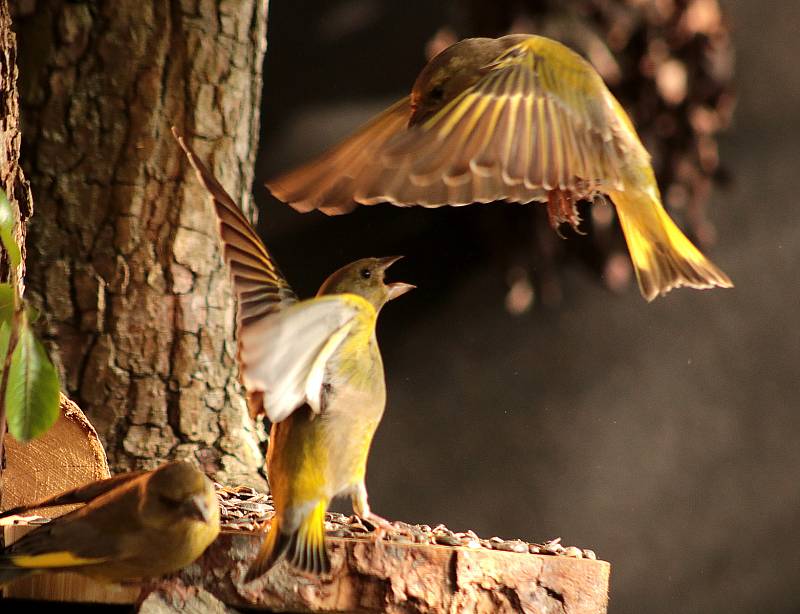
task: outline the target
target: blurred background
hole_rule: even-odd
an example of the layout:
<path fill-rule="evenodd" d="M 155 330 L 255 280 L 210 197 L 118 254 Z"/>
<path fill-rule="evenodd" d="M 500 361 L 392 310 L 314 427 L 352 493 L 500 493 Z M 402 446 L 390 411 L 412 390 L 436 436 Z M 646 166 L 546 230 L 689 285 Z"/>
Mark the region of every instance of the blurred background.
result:
<path fill-rule="evenodd" d="M 562 536 L 564 543 L 590 548 L 612 563 L 611 612 L 800 612 L 800 411 L 800 334 L 797 329 L 800 234 L 793 182 L 798 171 L 800 7 L 794 0 L 759 3 L 742 0 L 710 1 L 480 2 L 339 0 L 323 3 L 299 0 L 270 3 L 261 150 L 256 174 L 261 234 L 300 294 L 311 295 L 330 271 L 361 256 L 407 255 L 392 271 L 394 279 L 416 283 L 419 289 L 386 308 L 378 327 L 389 387 L 388 409 L 371 451 L 368 480 L 372 509 L 389 518 L 536 541 Z M 680 289 L 647 305 L 631 280 L 620 231 L 607 211 L 582 208 L 588 236 L 560 239 L 547 227 L 545 207 L 501 204 L 432 210 L 364 207 L 347 216 L 301 215 L 271 198 L 260 182 L 312 157 L 408 91 L 427 54 L 459 37 L 500 33 L 510 28 L 567 36 L 597 62 L 642 131 L 672 213 L 737 285 L 733 290 L 696 291 Z M 659 74 L 658 67 L 677 57 L 680 61 Z"/>

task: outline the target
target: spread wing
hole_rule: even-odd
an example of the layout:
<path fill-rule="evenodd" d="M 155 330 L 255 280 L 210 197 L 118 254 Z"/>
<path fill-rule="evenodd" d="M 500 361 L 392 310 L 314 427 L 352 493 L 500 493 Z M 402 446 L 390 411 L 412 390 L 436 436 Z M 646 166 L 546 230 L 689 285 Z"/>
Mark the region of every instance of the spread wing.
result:
<path fill-rule="evenodd" d="M 623 152 L 620 136 L 623 126 L 612 103 L 613 98 L 594 69 L 574 52 L 554 41 L 532 37 L 509 49 L 490 65 L 482 78 L 451 101 L 427 121 L 406 131 L 386 147 L 381 158 L 384 170 L 373 177 L 367 177 L 356 197 L 367 204 L 384 200 L 398 204 L 455 205 L 504 199 L 515 202 L 546 200 L 546 191 L 558 189 L 585 196 L 622 184 Z"/>
<path fill-rule="evenodd" d="M 626 152 L 632 148 L 646 155 L 627 116 L 589 63 L 562 44 L 534 35 L 505 51 L 485 69 L 484 76 L 449 102 L 429 119 L 400 131 L 358 160 L 334 155 L 319 160 L 316 165 L 327 164 L 328 182 L 332 173 L 339 172 L 349 177 L 336 195 L 336 204 L 328 201 L 324 192 L 304 202 L 327 213 L 347 212 L 353 207 L 342 206 L 347 196 L 361 204 L 388 202 L 398 205 L 460 205 L 504 199 L 514 202 L 547 201 L 547 191 L 555 189 L 571 192 L 577 199 L 613 188 L 622 189 Z M 357 136 L 364 141 L 369 134 L 369 124 Z M 276 191 L 279 198 L 288 194 Z M 351 166 L 338 166 L 345 161 Z"/>
<path fill-rule="evenodd" d="M 0 518 L 21 514 L 37 509 L 75 504 L 88 503 L 112 490 L 118 486 L 129 482 L 147 473 L 147 471 L 136 471 L 115 476 L 105 479 L 96 481 L 31 504 L 15 507 L 0 513 Z"/>
<path fill-rule="evenodd" d="M 262 321 L 271 315 L 297 302 L 297 297 L 260 239 L 237 205 L 173 126 L 173 134 L 185 152 L 198 177 L 211 196 L 218 221 L 224 259 L 229 267 L 233 288 L 238 302 L 237 319 L 238 356 L 240 373 L 247 389 L 246 374 L 251 365 L 242 361 L 242 345 L 244 340 L 252 337 Z M 248 388 L 250 409 L 253 415 L 260 413 L 262 402 L 259 393 Z M 264 351 L 277 352 L 284 351 L 281 346 L 271 346 Z"/>
<path fill-rule="evenodd" d="M 350 212 L 358 205 L 353 199 L 357 179 L 367 167 L 372 165 L 381 148 L 395 136 L 407 127 L 410 111 L 409 97 L 404 97 L 361 128 L 343 142 L 314 161 L 267 183 L 268 187 L 277 198 L 304 212 L 319 208 L 330 215 Z"/>
<path fill-rule="evenodd" d="M 365 300 L 355 295 L 337 294 L 302 301 L 259 321 L 241 335 L 239 352 L 243 381 L 246 388 L 260 395 L 264 411 L 271 422 L 280 422 L 306 402 L 317 414 L 323 410 L 324 378 L 328 360 L 354 327 L 360 325 L 359 317 L 375 317 L 374 308 Z"/>

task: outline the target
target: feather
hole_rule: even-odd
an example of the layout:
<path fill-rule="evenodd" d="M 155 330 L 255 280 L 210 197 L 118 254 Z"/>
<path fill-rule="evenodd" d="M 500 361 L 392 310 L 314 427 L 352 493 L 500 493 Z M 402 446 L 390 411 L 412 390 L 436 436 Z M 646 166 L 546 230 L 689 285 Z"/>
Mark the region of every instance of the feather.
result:
<path fill-rule="evenodd" d="M 327 213 L 346 213 L 354 208 L 353 193 L 357 189 L 355 180 L 375 159 L 382 146 L 396 134 L 406 129 L 410 112 L 410 97 L 405 97 L 394 104 L 339 145 L 311 163 L 269 182 L 267 186 L 276 197 L 301 211 L 307 211 L 318 208 Z"/>
<path fill-rule="evenodd" d="M 280 422 L 307 401 L 314 411 L 319 412 L 325 369 L 328 360 L 353 326 L 358 315 L 374 313 L 374 308 L 365 300 L 355 295 L 337 294 L 301 301 L 240 331 L 240 364 L 243 382 L 248 390 L 261 392 L 264 411 L 271 422 Z"/>

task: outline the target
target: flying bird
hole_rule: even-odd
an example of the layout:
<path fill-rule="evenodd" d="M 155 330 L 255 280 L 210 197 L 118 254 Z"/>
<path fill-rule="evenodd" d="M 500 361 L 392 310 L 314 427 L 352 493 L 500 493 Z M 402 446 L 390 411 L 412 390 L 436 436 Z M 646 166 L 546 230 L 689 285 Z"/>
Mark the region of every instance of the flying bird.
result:
<path fill-rule="evenodd" d="M 637 135 L 631 120 L 590 63 L 561 43 L 541 36 L 522 34 L 493 39 L 477 38 L 461 40 L 438 54 L 421 70 L 411 92 L 319 158 L 266 184 L 276 197 L 302 212 L 318 209 L 329 215 L 348 213 L 359 204 L 368 205 L 386 202 L 401 206 L 439 207 L 504 200 L 517 203 L 542 202 L 547 206 L 550 223 L 555 228 L 565 222 L 576 228 L 579 221 L 575 203 L 607 196 L 615 206 L 623 230 L 642 295 L 649 301 L 681 285 L 695 288 L 732 287 L 731 280 L 692 244 L 665 212 L 648 153 Z"/>
<path fill-rule="evenodd" d="M 325 546 L 324 517 L 330 502 L 335 496 L 350 495 L 355 513 L 383 531 L 390 523 L 370 510 L 365 483 L 366 463 L 372 439 L 384 411 L 386 400 L 385 376 L 375 330 L 378 313 L 385 304 L 415 287 L 407 283 L 385 283 L 385 270 L 400 257 L 364 258 L 341 268 L 327 278 L 314 298 L 299 300 L 241 210 L 174 128 L 173 132 L 212 199 L 219 226 L 222 248 L 238 301 L 237 326 L 239 371 L 253 416 L 264 413 L 272 423 L 267 459 L 267 472 L 275 510 L 269 532 L 245 579 L 257 579 L 283 557 L 298 570 L 314 574 L 328 574 L 332 567 Z"/>

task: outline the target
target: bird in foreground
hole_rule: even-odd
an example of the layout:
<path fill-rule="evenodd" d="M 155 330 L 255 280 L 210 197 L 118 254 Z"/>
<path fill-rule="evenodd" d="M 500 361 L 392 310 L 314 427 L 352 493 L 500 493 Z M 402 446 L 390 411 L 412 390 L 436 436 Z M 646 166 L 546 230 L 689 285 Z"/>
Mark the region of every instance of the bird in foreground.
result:
<path fill-rule="evenodd" d="M 387 202 L 401 206 L 437 207 L 504 200 L 517 203 L 546 202 L 550 224 L 556 229 L 564 221 L 576 229 L 579 222 L 575 203 L 607 196 L 615 206 L 625 236 L 642 295 L 649 301 L 679 286 L 703 288 L 732 286 L 731 280 L 691 243 L 665 212 L 649 157 L 630 119 L 591 64 L 563 44 L 541 36 L 522 34 L 493 39 L 477 38 L 463 40 L 447 48 L 429 62 L 417 77 L 411 92 L 317 160 L 266 183 L 275 196 L 302 212 L 318 209 L 329 215 L 348 213 L 358 206 Z"/>
<path fill-rule="evenodd" d="M 239 369 L 252 414 L 265 414 L 272 423 L 267 459 L 267 472 L 275 510 L 268 535 L 247 574 L 246 582 L 259 577 L 283 557 L 295 568 L 314 575 L 330 573 L 330 561 L 325 548 L 324 517 L 331 499 L 349 494 L 355 513 L 381 530 L 390 524 L 370 510 L 365 483 L 366 463 L 372 439 L 384 411 L 386 396 L 384 371 L 375 331 L 377 316 L 384 304 L 414 288 L 411 284 L 384 281 L 385 270 L 400 257 L 361 259 L 336 271 L 322 284 L 315 298 L 299 301 L 267 250 L 234 201 L 174 129 L 173 132 L 211 196 L 218 219 L 224 258 L 229 266 L 234 290 L 238 300 L 237 327 Z"/>
<path fill-rule="evenodd" d="M 72 504 L 86 504 L 31 531 L 0 552 L 0 585 L 33 573 L 65 571 L 76 572 L 102 581 L 111 582 L 159 576 L 176 571 L 196 560 L 217 537 L 220 527 L 220 511 L 213 483 L 201 472 L 185 461 L 173 461 L 154 470 L 129 473 L 91 483 L 34 504 L 7 510 L 0 518 L 36 509 Z"/>

